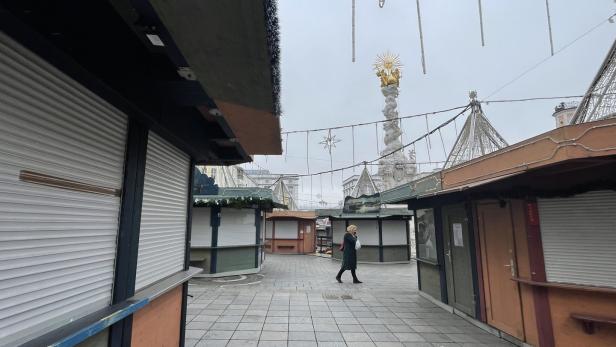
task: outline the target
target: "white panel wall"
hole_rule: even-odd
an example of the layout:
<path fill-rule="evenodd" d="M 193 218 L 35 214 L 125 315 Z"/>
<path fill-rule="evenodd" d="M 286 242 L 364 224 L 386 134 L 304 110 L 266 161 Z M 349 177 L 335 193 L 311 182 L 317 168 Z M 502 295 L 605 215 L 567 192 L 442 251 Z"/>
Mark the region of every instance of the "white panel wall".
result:
<path fill-rule="evenodd" d="M 110 304 L 113 284 L 120 197 L 96 194 L 45 186 L 20 180 L 20 171 L 24 170 L 113 189 L 122 189 L 127 120 L 125 115 L 0 32 L 0 345 L 14 346 L 54 328 L 61 326 Z"/>
<path fill-rule="evenodd" d="M 211 223 L 211 208 L 199 207 L 193 208 L 191 235 L 191 247 L 210 247 L 211 245 L 212 230 Z"/>
<path fill-rule="evenodd" d="M 538 199 L 541 232 L 547 278 L 548 281 L 578 284 L 584 285 L 616 287 L 616 191 L 594 191 L 566 198 Z"/>
<path fill-rule="evenodd" d="M 221 224 L 218 230 L 218 246 L 229 246 L 250 245 L 254 245 L 256 241 L 255 210 L 253 209 L 243 209 L 223 208 L 221 212 Z"/>
<path fill-rule="evenodd" d="M 404 220 L 382 220 L 382 229 L 383 245 L 407 245 L 406 226 L 408 221 Z"/>
<path fill-rule="evenodd" d="M 272 237 L 272 233 L 273 223 L 271 220 L 267 220 L 265 223 L 266 233 L 266 235 L 265 233 L 267 239 L 271 239 Z"/>
<path fill-rule="evenodd" d="M 275 239 L 298 239 L 298 221 L 279 220 L 275 220 Z"/>
<path fill-rule="evenodd" d="M 346 222 L 343 220 L 332 220 L 332 225 L 333 231 L 332 235 L 333 239 L 333 243 L 337 243 L 338 244 L 342 243 L 343 238 L 345 233 L 346 233 Z"/>
<path fill-rule="evenodd" d="M 148 139 L 144 185 L 136 280 L 136 290 L 137 290 L 180 271 L 184 268 L 186 228 L 187 217 L 190 157 L 150 130 Z"/>
<path fill-rule="evenodd" d="M 358 230 L 357 234 L 361 244 L 364 245 L 379 245 L 378 224 L 377 220 L 349 220 L 349 225 L 353 224 L 357 226 Z"/>

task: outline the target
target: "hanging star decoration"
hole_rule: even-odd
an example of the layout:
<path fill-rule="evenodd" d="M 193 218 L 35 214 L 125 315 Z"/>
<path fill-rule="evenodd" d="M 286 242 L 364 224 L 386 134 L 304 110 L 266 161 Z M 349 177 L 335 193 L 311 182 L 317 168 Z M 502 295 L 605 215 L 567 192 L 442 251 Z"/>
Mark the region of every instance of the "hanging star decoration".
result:
<path fill-rule="evenodd" d="M 336 135 L 332 135 L 331 130 L 330 128 L 328 131 L 328 135 L 323 137 L 323 141 L 319 142 L 319 144 L 322 144 L 326 150 L 327 148 L 330 159 L 330 170 L 333 170 L 333 163 L 332 153 L 332 149 L 335 148 L 337 143 L 341 142 L 342 141 L 338 139 L 337 140 Z M 332 172 L 332 176 L 331 174 L 330 180 L 333 186 L 333 171 Z"/>

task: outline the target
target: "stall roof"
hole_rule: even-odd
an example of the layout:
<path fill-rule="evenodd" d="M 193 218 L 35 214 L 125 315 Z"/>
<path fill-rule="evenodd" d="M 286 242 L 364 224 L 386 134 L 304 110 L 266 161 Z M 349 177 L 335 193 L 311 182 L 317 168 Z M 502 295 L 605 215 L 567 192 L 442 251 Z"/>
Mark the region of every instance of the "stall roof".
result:
<path fill-rule="evenodd" d="M 286 206 L 275 200 L 271 189 L 263 188 L 242 187 L 240 188 L 218 188 L 218 194 L 214 195 L 194 195 L 194 207 L 211 207 L 216 206 L 225 207 L 248 208 L 256 206 L 270 210 L 273 208 L 287 208 Z"/>
<path fill-rule="evenodd" d="M 405 208 L 382 208 L 379 213 L 353 214 L 355 213 L 345 213 L 340 209 L 320 209 L 315 211 L 319 217 L 328 217 L 334 219 L 383 219 L 399 217 L 405 218 L 409 217 L 413 215 L 413 211 L 409 210 Z"/>
<path fill-rule="evenodd" d="M 267 218 L 268 219 L 291 218 L 304 219 L 315 220 L 317 216 L 316 215 L 315 211 L 303 211 L 290 210 L 286 211 L 275 211 L 268 213 Z"/>
<path fill-rule="evenodd" d="M 615 178 L 612 174 L 616 169 L 616 118 L 599 121 L 567 126 L 555 129 L 452 168 L 441 172 L 441 186 L 422 192 L 414 192 L 409 202 L 437 196 L 458 193 L 464 191 L 482 192 L 483 196 L 490 193 L 494 196 L 500 194 L 521 196 L 535 192 L 545 196 L 559 192 L 561 183 L 554 179 L 555 175 L 566 177 L 568 184 L 574 184 L 579 188 L 594 186 L 613 186 Z"/>

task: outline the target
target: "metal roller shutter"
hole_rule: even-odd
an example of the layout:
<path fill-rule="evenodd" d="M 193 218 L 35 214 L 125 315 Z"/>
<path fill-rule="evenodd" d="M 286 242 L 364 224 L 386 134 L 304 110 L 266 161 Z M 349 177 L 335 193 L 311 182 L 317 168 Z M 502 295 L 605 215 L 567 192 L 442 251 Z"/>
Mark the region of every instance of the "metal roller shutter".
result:
<path fill-rule="evenodd" d="M 0 32 L 0 345 L 13 345 L 15 341 L 23 341 L 69 322 L 110 304 L 113 283 L 120 198 L 111 193 L 122 188 L 127 121 L 125 115 Z M 87 190 L 94 187 L 103 188 L 108 194 Z M 71 184 L 58 184 L 60 179 Z"/>
<path fill-rule="evenodd" d="M 136 279 L 136 290 L 142 289 L 148 285 L 182 270 L 184 266 L 185 247 L 190 159 L 188 155 L 178 149 L 150 130 L 148 141 L 141 222 Z"/>
<path fill-rule="evenodd" d="M 547 278 L 548 281 L 587 285 L 616 287 L 616 252 L 613 247 L 616 243 L 616 191 L 594 191 L 566 198 L 542 199 L 538 200 L 540 223 Z"/>

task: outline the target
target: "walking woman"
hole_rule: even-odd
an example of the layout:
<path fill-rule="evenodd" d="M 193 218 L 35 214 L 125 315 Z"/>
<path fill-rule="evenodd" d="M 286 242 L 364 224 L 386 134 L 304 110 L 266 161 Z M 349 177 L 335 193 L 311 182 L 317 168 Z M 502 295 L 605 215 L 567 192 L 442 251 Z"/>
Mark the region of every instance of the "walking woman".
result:
<path fill-rule="evenodd" d="M 342 283 L 341 277 L 345 270 L 350 270 L 353 278 L 353 283 L 362 283 L 357 277 L 355 272 L 357 265 L 356 247 L 357 237 L 356 238 L 357 227 L 354 225 L 349 225 L 344 236 L 343 241 L 342 247 L 343 253 L 343 259 L 341 268 L 336 277 L 336 280 L 340 283 Z"/>

